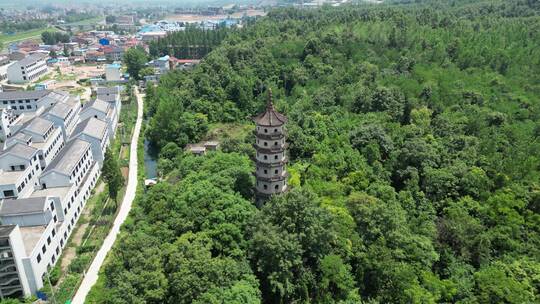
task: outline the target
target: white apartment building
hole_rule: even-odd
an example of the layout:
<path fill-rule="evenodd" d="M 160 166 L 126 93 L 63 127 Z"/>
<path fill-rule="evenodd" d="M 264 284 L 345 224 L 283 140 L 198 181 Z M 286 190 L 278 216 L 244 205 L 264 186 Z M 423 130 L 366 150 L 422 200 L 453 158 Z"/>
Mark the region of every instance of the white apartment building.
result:
<path fill-rule="evenodd" d="M 110 64 L 106 65 L 105 70 L 105 76 L 107 81 L 121 81 L 122 79 L 121 69 L 121 65 L 116 63 L 112 63 L 114 64 Z"/>
<path fill-rule="evenodd" d="M 112 136 L 110 135 L 111 125 L 116 126 L 118 118 L 116 103 L 119 98 L 114 97 L 108 102 L 101 100 L 95 101 L 81 111 L 80 101 L 76 99 L 66 98 L 64 94 L 49 94 L 30 101 L 36 110 L 32 113 L 19 113 L 17 119 L 10 127 L 15 130 L 5 141 L 4 150 L 0 152 L 0 298 L 30 296 L 43 287 L 48 270 L 55 265 L 66 244 L 99 176 L 105 151 L 110 143 Z M 83 111 L 88 118 L 80 120 Z M 7 111 L 12 111 L 8 101 Z M 66 143 L 64 136 L 70 139 Z M 2 104 L 0 97 L 0 109 Z"/>
<path fill-rule="evenodd" d="M 104 157 L 106 150 L 110 143 L 109 132 L 108 126 L 107 122 L 94 117 L 91 117 L 79 123 L 72 134 L 72 138 L 69 140 L 77 139 L 81 139 L 86 141 L 90 143 L 93 157 L 101 166 L 103 165 Z"/>
<path fill-rule="evenodd" d="M 28 56 L 16 62 L 8 67 L 7 72 L 8 81 L 11 83 L 25 83 L 33 81 L 38 79 L 42 76 L 48 73 L 48 68 L 46 62 L 48 56 L 44 54 L 40 53 L 36 53 Z"/>
<path fill-rule="evenodd" d="M 119 118 L 118 117 L 117 108 L 112 104 L 99 99 L 96 99 L 86 104 L 81 111 L 80 116 L 81 121 L 85 120 L 92 117 L 100 119 L 106 121 L 108 125 L 111 138 L 114 138 L 117 124 Z"/>
<path fill-rule="evenodd" d="M 96 99 L 102 100 L 114 105 L 116 108 L 116 110 L 119 114 L 121 110 L 121 87 L 119 86 L 115 86 L 111 87 L 98 87 L 96 90 Z"/>
<path fill-rule="evenodd" d="M 38 157 L 38 149 L 20 143 L 16 143 L 0 153 L 0 199 L 9 198 L 28 197 L 37 185 L 38 177 L 42 172 Z"/>
<path fill-rule="evenodd" d="M 41 116 L 53 122 L 57 127 L 61 128 L 63 137 L 65 142 L 69 138 L 74 129 L 77 124 L 82 105 L 79 98 L 73 98 L 75 97 L 67 99 L 65 102 L 59 102 L 55 104 L 43 113 Z"/>
<path fill-rule="evenodd" d="M 54 126 L 53 122 L 49 120 L 40 117 L 36 117 L 27 124 L 20 132 L 31 137 L 31 141 L 30 145 L 38 150 L 38 156 L 42 170 L 51 163 L 53 159 L 57 156 L 64 144 L 62 133 L 60 128 Z"/>
<path fill-rule="evenodd" d="M 49 197 L 34 197 L 36 198 L 14 199 L 3 200 L 0 205 L 0 219 L 4 225 L 18 225 L 20 236 L 23 241 L 22 247 L 13 250 L 24 253 L 20 258 L 22 262 L 24 273 L 29 290 L 27 292 L 36 291 L 43 286 L 44 275 L 49 267 L 53 266 L 57 259 L 60 253 L 60 247 L 58 243 L 58 232 L 59 224 L 58 213 L 60 206 L 55 203 L 55 200 Z M 22 271 L 18 271 L 20 275 Z"/>
<path fill-rule="evenodd" d="M 8 109 L 2 108 L 4 109 L 0 109 L 0 139 L 1 141 L 5 141 L 12 133 L 12 128 L 16 123 L 18 117 L 14 112 L 12 109 Z"/>
<path fill-rule="evenodd" d="M 0 228 L 0 256 L 2 257 L 0 261 L 1 268 L 0 275 L 0 279 L 3 283 L 0 287 L 0 299 L 3 299 L 7 297 L 19 298 L 30 293 L 28 282 L 24 269 L 23 260 L 26 255 L 24 247 L 24 242 L 20 232 L 20 228 L 16 225 L 2 225 Z"/>
<path fill-rule="evenodd" d="M 0 108 L 7 109 L 12 109 L 15 114 L 18 115 L 24 112 L 35 112 L 38 107 L 38 100 L 46 96 L 52 91 L 42 90 L 40 91 L 20 91 L 4 92 L 0 92 Z"/>

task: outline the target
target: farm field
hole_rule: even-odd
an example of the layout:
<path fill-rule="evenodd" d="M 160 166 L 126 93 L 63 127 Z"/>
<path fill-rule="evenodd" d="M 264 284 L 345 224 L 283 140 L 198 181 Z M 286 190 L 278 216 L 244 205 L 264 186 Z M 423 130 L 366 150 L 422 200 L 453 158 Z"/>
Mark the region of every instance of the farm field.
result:
<path fill-rule="evenodd" d="M 56 29 L 52 28 L 43 27 L 43 28 L 36 29 L 28 31 L 20 32 L 12 35 L 2 34 L 0 36 L 0 43 L 4 45 L 5 46 L 10 43 L 33 38 L 39 39 L 42 32 L 47 31 L 45 30 L 52 31 L 56 31 Z"/>

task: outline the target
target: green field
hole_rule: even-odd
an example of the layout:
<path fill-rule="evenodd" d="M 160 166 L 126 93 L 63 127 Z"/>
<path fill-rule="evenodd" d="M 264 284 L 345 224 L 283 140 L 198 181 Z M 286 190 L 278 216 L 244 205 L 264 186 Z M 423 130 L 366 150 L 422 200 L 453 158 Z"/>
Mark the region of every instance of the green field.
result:
<path fill-rule="evenodd" d="M 0 43 L 2 43 L 5 47 L 8 43 L 34 38 L 40 38 L 41 33 L 47 30 L 51 31 L 55 31 L 57 30 L 53 28 L 49 28 L 43 27 L 45 28 L 41 28 L 28 31 L 20 32 L 12 35 L 8 35 L 4 34 L 0 35 Z"/>
<path fill-rule="evenodd" d="M 64 24 L 64 26 L 70 26 L 87 25 L 91 25 L 99 23 L 105 20 L 103 16 L 98 16 L 98 17 L 82 20 L 77 22 L 69 23 Z"/>

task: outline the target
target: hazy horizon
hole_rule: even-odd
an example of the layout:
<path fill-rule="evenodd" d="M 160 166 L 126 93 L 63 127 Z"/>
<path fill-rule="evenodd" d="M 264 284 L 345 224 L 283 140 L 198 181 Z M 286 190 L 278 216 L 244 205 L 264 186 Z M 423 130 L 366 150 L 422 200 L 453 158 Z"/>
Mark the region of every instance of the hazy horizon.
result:
<path fill-rule="evenodd" d="M 0 7 L 10 7 L 20 9 L 25 9 L 25 6 L 35 6 L 58 5 L 63 5 L 72 6 L 88 4 L 120 4 L 149 5 L 147 4 L 156 5 L 168 5 L 191 6 L 210 4 L 221 4 L 244 3 L 256 3 L 261 1 L 253 0 L 177 0 L 120 0 L 112 2 L 105 0 L 82 0 L 75 3 L 70 0 L 22 0 L 15 3 L 10 0 L 0 0 Z"/>

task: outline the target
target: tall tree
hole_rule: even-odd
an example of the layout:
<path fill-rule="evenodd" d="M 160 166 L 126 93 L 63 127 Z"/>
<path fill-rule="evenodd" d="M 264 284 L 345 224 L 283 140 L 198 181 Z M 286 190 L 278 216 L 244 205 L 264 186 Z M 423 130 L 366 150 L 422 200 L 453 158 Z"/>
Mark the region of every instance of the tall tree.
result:
<path fill-rule="evenodd" d="M 140 71 L 144 68 L 148 58 L 144 50 L 138 47 L 134 47 L 127 50 L 123 57 L 123 61 L 130 76 L 137 80 L 140 79 Z"/>

